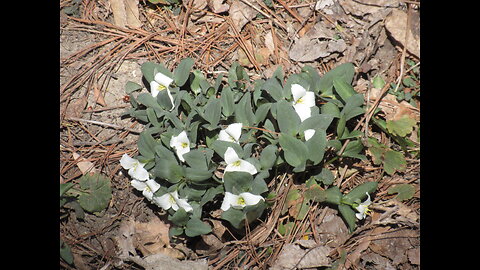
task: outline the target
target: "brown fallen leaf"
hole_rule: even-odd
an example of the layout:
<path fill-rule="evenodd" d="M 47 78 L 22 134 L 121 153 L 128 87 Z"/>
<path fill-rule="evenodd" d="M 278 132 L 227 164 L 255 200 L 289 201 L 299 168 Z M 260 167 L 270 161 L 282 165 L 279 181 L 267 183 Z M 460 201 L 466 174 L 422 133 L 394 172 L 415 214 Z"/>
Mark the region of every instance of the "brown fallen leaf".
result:
<path fill-rule="evenodd" d="M 75 152 L 73 152 L 72 155 L 74 160 L 78 162 L 76 164 L 78 168 L 79 168 L 83 175 L 84 175 L 87 173 L 95 173 L 96 171 L 96 170 L 93 163 L 85 159 Z"/>
<path fill-rule="evenodd" d="M 226 3 L 225 2 L 224 4 L 225 0 L 209 0 L 208 3 L 209 8 L 215 13 L 222 13 L 228 11 L 230 7 L 230 5 Z"/>
<path fill-rule="evenodd" d="M 254 9 L 241 1 L 233 1 L 230 7 L 229 12 L 229 16 L 239 31 L 241 31 L 245 24 L 249 22 L 251 20 L 256 16 L 258 12 Z M 251 4 L 254 6 L 259 7 L 259 6 L 260 5 L 255 2 Z"/>
<path fill-rule="evenodd" d="M 82 112 L 85 108 L 88 102 L 87 98 L 88 97 L 84 96 L 80 98 L 79 98 L 74 101 L 69 103 L 66 108 L 65 113 L 65 117 L 68 118 L 72 117 L 77 118 L 81 118 L 82 114 Z"/>
<path fill-rule="evenodd" d="M 410 26 L 408 30 L 408 37 L 407 42 L 405 45 L 405 36 L 407 29 L 407 13 L 403 11 L 395 9 L 385 20 L 385 27 L 392 37 L 394 39 L 401 44 L 406 47 L 407 51 L 414 55 L 418 58 L 420 58 L 420 46 L 419 23 L 419 14 L 413 11 L 410 21 Z"/>
<path fill-rule="evenodd" d="M 183 258 L 184 254 L 177 250 L 170 247 L 169 236 L 168 234 L 169 230 L 169 225 L 164 223 L 157 216 L 147 223 L 135 222 L 135 226 L 134 245 L 144 256 L 161 253 L 165 254 L 173 258 Z"/>
<path fill-rule="evenodd" d="M 104 107 L 108 106 L 107 105 L 105 101 L 104 97 L 101 92 L 101 91 L 96 84 L 95 82 L 93 87 L 94 91 L 94 98 L 95 102 L 99 104 Z"/>
<path fill-rule="evenodd" d="M 285 245 L 282 249 L 277 258 L 277 259 L 271 269 L 272 270 L 300 269 L 327 266 L 331 266 L 331 260 L 328 256 L 332 248 L 325 246 L 319 246 L 314 248 L 308 249 L 303 249 L 298 245 L 290 243 Z"/>
<path fill-rule="evenodd" d="M 115 25 L 123 28 L 127 26 L 129 27 L 136 28 L 140 27 L 142 25 L 139 19 L 138 0 L 110 0 L 110 6 L 112 10 L 114 22 Z"/>
<path fill-rule="evenodd" d="M 395 96 L 391 94 L 386 94 L 379 103 L 378 107 L 384 112 L 386 116 L 385 115 L 386 120 L 396 120 L 400 119 L 405 115 L 412 119 L 416 120 L 418 122 L 420 119 L 420 115 L 419 110 L 411 105 L 407 101 L 398 102 Z M 381 89 L 376 88 L 372 88 L 370 93 L 370 97 L 371 105 L 381 94 Z"/>
<path fill-rule="evenodd" d="M 177 259 L 172 258 L 164 254 L 158 253 L 160 254 L 155 254 L 147 256 L 141 258 L 138 256 L 132 256 L 128 258 L 128 259 L 145 268 L 145 270 L 164 270 L 168 269 L 183 270 L 208 270 L 208 264 L 206 259 L 203 259 L 195 261 L 187 260 L 181 261 Z"/>

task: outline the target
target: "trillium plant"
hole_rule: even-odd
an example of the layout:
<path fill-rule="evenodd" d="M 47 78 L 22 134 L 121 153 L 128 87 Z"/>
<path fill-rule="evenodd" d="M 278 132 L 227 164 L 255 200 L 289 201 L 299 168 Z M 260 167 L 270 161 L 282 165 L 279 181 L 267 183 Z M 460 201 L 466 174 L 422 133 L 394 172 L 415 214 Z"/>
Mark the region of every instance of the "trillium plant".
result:
<path fill-rule="evenodd" d="M 170 236 L 184 234 L 191 237 L 211 232 L 211 225 L 205 220 L 215 211 L 220 209 L 222 218 L 238 229 L 265 216 L 275 194 L 269 190 L 267 184 L 276 179 L 280 169 L 296 173 L 303 172 L 320 187 L 316 200 L 336 205 L 352 231 L 355 227 L 355 222 L 365 218 L 370 200 L 370 194 L 376 190 L 376 182 L 365 183 L 345 195 L 313 172 L 327 170 L 328 161 L 324 159 L 328 150 L 331 156 L 365 159 L 360 132 L 349 131 L 348 121 L 364 113 L 363 95 L 356 93 L 351 85 L 354 72 L 353 65 L 349 63 L 343 64 L 321 76 L 313 67 L 305 66 L 300 73 L 285 78 L 280 67 L 270 79 L 251 81 L 245 70 L 235 62 L 226 76 L 221 75 L 216 78 L 208 78 L 198 70 L 193 70 L 194 61 L 186 57 L 172 72 L 162 64 L 147 62 L 141 66 L 145 87 L 134 82 L 127 83 L 126 91 L 130 98 L 131 107 L 123 115 L 134 118 L 145 126 L 138 139 L 138 156 L 123 155 L 119 163 L 127 171 L 134 189 L 151 203 L 166 212 L 170 221 L 175 225 L 170 230 Z M 327 131 L 334 134 L 327 140 Z M 369 199 L 362 203 L 366 193 Z"/>

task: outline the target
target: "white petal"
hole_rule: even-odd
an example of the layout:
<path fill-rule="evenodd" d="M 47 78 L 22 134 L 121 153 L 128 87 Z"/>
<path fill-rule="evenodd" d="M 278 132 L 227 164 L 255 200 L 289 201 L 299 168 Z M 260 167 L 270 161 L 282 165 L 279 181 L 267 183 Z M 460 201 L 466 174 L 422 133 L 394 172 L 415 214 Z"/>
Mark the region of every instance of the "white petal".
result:
<path fill-rule="evenodd" d="M 143 191 L 145 189 L 147 185 L 146 186 L 145 182 L 140 181 L 136 180 L 131 180 L 131 185 L 136 189 L 140 191 Z"/>
<path fill-rule="evenodd" d="M 260 200 L 264 200 L 262 196 L 258 195 L 256 195 L 246 192 L 242 193 L 240 193 L 239 196 L 241 196 L 244 200 L 246 205 L 256 205 Z"/>
<path fill-rule="evenodd" d="M 304 136 L 306 141 L 307 141 L 311 138 L 312 138 L 315 133 L 315 130 L 313 129 L 308 129 L 304 131 Z"/>
<path fill-rule="evenodd" d="M 182 131 L 178 136 L 172 136 L 170 143 L 170 146 L 175 148 L 176 150 L 177 155 L 182 162 L 184 162 L 183 154 L 188 153 L 190 150 L 190 143 L 186 133 L 186 131 Z"/>
<path fill-rule="evenodd" d="M 150 87 L 151 95 L 154 97 L 156 97 L 160 91 L 159 92 L 159 88 L 160 84 L 155 81 L 151 81 L 150 83 Z"/>
<path fill-rule="evenodd" d="M 167 193 L 159 197 L 154 197 L 153 200 L 158 206 L 166 210 L 170 209 L 172 206 L 172 202 L 170 193 Z"/>
<path fill-rule="evenodd" d="M 129 169 L 135 166 L 138 162 L 136 159 L 132 158 L 126 154 L 123 154 L 122 158 L 120 159 L 120 163 L 123 168 L 125 169 Z"/>
<path fill-rule="evenodd" d="M 225 194 L 223 202 L 221 206 L 221 208 L 223 211 L 227 211 L 231 206 L 232 204 L 236 204 L 237 201 L 239 196 L 237 195 L 235 195 L 229 192 L 225 192 Z"/>
<path fill-rule="evenodd" d="M 135 179 L 144 181 L 148 179 L 149 177 L 148 171 L 142 167 L 146 164 L 140 163 L 138 163 L 138 165 L 134 167 L 129 169 L 128 173 L 131 177 Z"/>
<path fill-rule="evenodd" d="M 236 161 L 240 160 L 237 154 L 233 148 L 232 147 L 228 147 L 224 155 L 224 159 L 227 164 L 231 164 L 236 162 Z"/>
<path fill-rule="evenodd" d="M 310 91 L 307 91 L 302 99 L 304 105 L 311 107 L 315 106 L 315 96 L 314 92 Z"/>
<path fill-rule="evenodd" d="M 154 193 L 160 188 L 160 184 L 158 184 L 155 180 L 151 179 L 150 179 L 146 181 L 146 183 L 149 188 L 152 192 L 153 193 Z"/>
<path fill-rule="evenodd" d="M 294 98 L 294 102 L 295 102 L 299 101 L 297 100 L 305 96 L 306 90 L 304 87 L 298 84 L 292 84 L 291 86 L 291 90 L 293 98 Z"/>
<path fill-rule="evenodd" d="M 234 141 L 238 143 L 238 141 L 241 135 L 241 131 L 243 124 L 241 123 L 232 123 L 234 124 L 230 124 L 225 130 L 232 138 L 233 136 Z"/>
<path fill-rule="evenodd" d="M 173 98 L 169 89 L 167 89 L 167 94 L 171 102 L 171 109 L 168 111 L 172 111 L 174 108 L 174 102 Z"/>
<path fill-rule="evenodd" d="M 229 134 L 225 131 L 227 130 L 221 130 L 219 133 L 218 140 L 231 142 L 235 142 L 234 138 Z"/>
<path fill-rule="evenodd" d="M 176 202 L 178 206 L 182 208 L 187 212 L 193 211 L 193 210 L 192 206 L 188 203 L 186 199 L 175 199 Z"/>
<path fill-rule="evenodd" d="M 169 86 L 173 81 L 173 79 L 161 73 L 156 73 L 154 80 L 158 83 L 168 88 Z"/>
<path fill-rule="evenodd" d="M 300 118 L 302 122 L 306 119 L 310 117 L 311 115 L 311 111 L 310 107 L 307 106 L 303 104 L 296 104 L 293 106 L 297 114 Z"/>
<path fill-rule="evenodd" d="M 365 218 L 366 214 L 364 213 L 357 213 L 354 215 L 358 218 L 356 219 L 363 220 L 361 219 Z"/>
<path fill-rule="evenodd" d="M 257 171 L 254 165 L 247 161 L 240 159 L 238 160 L 240 165 L 236 166 L 236 164 L 229 164 L 225 169 L 225 171 L 238 171 L 247 172 L 253 175 L 257 173 Z"/>

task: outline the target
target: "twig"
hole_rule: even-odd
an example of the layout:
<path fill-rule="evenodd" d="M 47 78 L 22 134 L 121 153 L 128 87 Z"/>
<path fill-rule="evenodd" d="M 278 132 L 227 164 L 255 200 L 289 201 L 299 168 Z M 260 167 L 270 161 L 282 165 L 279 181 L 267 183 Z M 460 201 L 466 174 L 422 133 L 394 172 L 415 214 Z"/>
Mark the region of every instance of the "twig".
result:
<path fill-rule="evenodd" d="M 97 125 L 111 127 L 111 128 L 123 130 L 138 134 L 142 132 L 129 128 L 120 126 L 113 124 L 101 122 L 100 121 L 90 120 L 79 118 L 73 117 L 69 117 L 65 119 L 67 120 L 76 121 L 89 123 Z"/>

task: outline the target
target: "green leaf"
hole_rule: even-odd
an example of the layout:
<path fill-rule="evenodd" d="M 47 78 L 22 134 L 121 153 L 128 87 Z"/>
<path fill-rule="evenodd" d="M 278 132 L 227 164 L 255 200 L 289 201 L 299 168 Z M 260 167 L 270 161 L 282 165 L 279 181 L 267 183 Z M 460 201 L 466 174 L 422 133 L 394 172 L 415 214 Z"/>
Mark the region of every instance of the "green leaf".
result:
<path fill-rule="evenodd" d="M 299 117 L 295 111 L 292 105 L 285 101 L 282 100 L 276 103 L 276 117 L 280 131 L 280 132 L 294 136 L 297 134 L 301 121 Z"/>
<path fill-rule="evenodd" d="M 178 226 L 185 226 L 187 223 L 189 219 L 188 213 L 182 208 L 179 208 L 172 216 L 168 216 L 168 220 L 169 220 L 173 223 Z"/>
<path fill-rule="evenodd" d="M 390 194 L 398 193 L 396 197 L 396 199 L 400 200 L 401 201 L 407 200 L 412 198 L 415 192 L 415 188 L 412 185 L 408 184 L 399 184 L 389 188 L 387 192 Z"/>
<path fill-rule="evenodd" d="M 73 264 L 73 255 L 72 255 L 70 246 L 67 243 L 63 242 L 60 238 L 60 257 L 65 260 L 69 265 Z"/>
<path fill-rule="evenodd" d="M 68 183 L 66 183 L 60 184 L 60 197 L 67 191 L 74 186 L 74 184 L 70 182 Z"/>
<path fill-rule="evenodd" d="M 153 108 L 154 110 L 160 114 L 164 110 L 157 101 L 157 99 L 153 97 L 150 93 L 140 93 L 137 98 L 137 101 L 147 107 Z M 166 91 L 161 91 L 159 94 L 162 92 L 165 92 L 166 94 Z"/>
<path fill-rule="evenodd" d="M 381 76 L 377 74 L 373 79 L 372 84 L 374 88 L 381 89 L 385 86 L 386 83 Z"/>
<path fill-rule="evenodd" d="M 241 160 L 243 157 L 243 150 L 240 145 L 236 143 L 218 140 L 215 140 L 210 146 L 210 148 L 216 152 L 223 160 L 224 158 L 224 154 L 228 147 L 232 147 L 235 151 Z"/>
<path fill-rule="evenodd" d="M 185 234 L 189 237 L 193 237 L 210 233 L 212 231 L 211 226 L 206 223 L 202 222 L 200 219 L 196 218 L 192 218 L 187 222 L 185 230 Z"/>
<path fill-rule="evenodd" d="M 339 205 L 341 204 L 342 196 L 344 194 L 342 194 L 337 186 L 332 186 L 325 191 L 326 195 L 326 202 L 334 204 Z"/>
<path fill-rule="evenodd" d="M 193 182 L 201 182 L 207 180 L 211 178 L 213 174 L 213 171 L 203 170 L 196 169 L 192 168 L 184 168 L 185 177 Z"/>
<path fill-rule="evenodd" d="M 328 114 L 316 114 L 318 115 L 313 115 L 302 122 L 301 123 L 299 128 L 299 132 L 302 132 L 309 129 L 313 129 L 318 130 L 316 129 L 327 130 L 333 120 L 333 116 Z"/>
<path fill-rule="evenodd" d="M 325 201 L 326 197 L 326 193 L 325 190 L 321 189 L 319 185 L 317 184 L 315 184 L 310 187 L 310 188 L 306 190 L 304 194 L 304 198 L 310 200 L 317 202 L 321 202 Z"/>
<path fill-rule="evenodd" d="M 165 67 L 162 63 L 158 64 L 153 62 L 145 62 L 145 63 L 141 65 L 141 70 L 144 77 L 146 81 L 150 83 L 150 82 L 154 80 L 154 78 L 155 74 L 159 72 L 169 77 L 172 77 L 172 73 L 167 69 Z"/>
<path fill-rule="evenodd" d="M 357 201 L 363 201 L 363 199 L 367 197 L 366 193 L 370 194 L 374 192 L 378 186 L 378 182 L 367 182 L 358 186 L 353 189 L 347 194 L 343 196 L 342 201 L 348 204 L 349 204 L 353 203 Z"/>
<path fill-rule="evenodd" d="M 248 92 L 243 95 L 243 96 L 239 102 L 239 103 L 235 105 L 235 121 L 238 123 L 242 123 L 247 126 L 251 126 L 255 121 L 255 115 L 254 115 L 251 103 L 251 94 Z"/>
<path fill-rule="evenodd" d="M 271 169 L 274 165 L 277 159 L 278 155 L 277 151 L 278 149 L 276 145 L 270 144 L 264 148 L 261 153 L 260 158 L 260 163 L 262 170 L 266 170 Z"/>
<path fill-rule="evenodd" d="M 235 171 L 233 172 L 226 172 L 223 177 L 224 183 L 225 191 L 235 194 L 237 194 L 250 191 L 253 180 L 253 176 L 250 174 L 246 172 L 241 172 Z"/>
<path fill-rule="evenodd" d="M 394 135 L 401 136 L 399 137 L 404 137 L 408 134 L 412 132 L 414 127 L 417 121 L 411 118 L 407 116 L 409 115 L 403 115 L 400 119 L 396 120 L 387 120 L 386 123 L 387 130 Z"/>
<path fill-rule="evenodd" d="M 333 86 L 333 81 L 335 78 L 339 78 L 343 79 L 343 81 L 349 84 L 351 84 L 353 80 L 355 69 L 354 70 L 354 65 L 351 63 L 344 63 L 331 70 L 322 76 L 318 82 L 318 87 L 320 91 L 322 94 L 331 93 Z"/>
<path fill-rule="evenodd" d="M 234 227 L 238 229 L 242 228 L 244 225 L 245 213 L 241 210 L 231 208 L 226 211 L 222 212 L 221 217 L 223 219 L 228 221 Z"/>
<path fill-rule="evenodd" d="M 255 112 L 255 119 L 254 123 L 257 124 L 265 120 L 266 117 L 270 109 L 272 104 L 270 103 L 264 103 L 259 106 Z"/>
<path fill-rule="evenodd" d="M 338 207 L 341 215 L 347 224 L 349 228 L 349 232 L 351 233 L 355 230 L 356 226 L 356 220 L 355 211 L 348 205 L 340 204 Z"/>
<path fill-rule="evenodd" d="M 340 138 L 341 139 L 343 134 L 346 128 L 346 118 L 345 114 L 341 114 L 341 115 L 337 123 L 337 128 L 336 130 L 338 138 Z"/>
<path fill-rule="evenodd" d="M 79 197 L 78 200 L 83 209 L 89 212 L 99 212 L 107 207 L 112 195 L 111 182 L 109 178 L 98 173 L 91 175 L 87 174 L 83 176 L 79 179 L 79 183 L 80 187 L 83 191 Z"/>
<path fill-rule="evenodd" d="M 233 97 L 233 93 L 230 87 L 224 87 L 221 93 L 221 99 L 220 97 L 222 108 L 222 112 L 224 116 L 229 117 L 234 111 L 235 105 Z"/>
<path fill-rule="evenodd" d="M 332 184 L 334 180 L 334 176 L 330 170 L 326 168 L 323 168 L 321 172 L 313 177 L 317 180 L 324 183 L 327 186 Z"/>
<path fill-rule="evenodd" d="M 327 141 L 326 138 L 326 134 L 325 130 L 321 129 L 315 131 L 315 133 L 309 140 L 304 143 L 307 149 L 307 159 L 311 160 L 312 161 L 314 165 L 316 165 L 323 160 L 323 158 Z"/>
<path fill-rule="evenodd" d="M 174 80 L 177 86 L 179 86 L 179 87 L 183 86 L 188 79 L 190 74 L 191 69 L 195 61 L 191 58 L 184 58 L 179 64 L 175 70 L 174 71 Z"/>
<path fill-rule="evenodd" d="M 204 114 L 205 120 L 206 120 L 210 123 L 213 128 L 216 128 L 220 119 L 221 115 L 221 102 L 220 100 L 215 98 L 211 98 L 207 103 L 204 108 L 205 110 Z"/>
<path fill-rule="evenodd" d="M 158 159 L 157 161 L 156 159 L 156 164 L 154 170 L 154 174 L 155 176 L 166 180 L 170 182 L 171 183 L 178 183 L 184 176 L 184 169 L 179 165 L 178 165 L 176 161 L 173 161 L 165 159 Z"/>
<path fill-rule="evenodd" d="M 333 117 L 338 118 L 340 117 L 340 111 L 337 105 L 336 105 L 332 102 L 328 102 L 321 106 L 321 114 L 329 115 Z M 306 121 L 309 119 L 305 120 Z"/>
<path fill-rule="evenodd" d="M 301 141 L 288 134 L 281 133 L 279 137 L 279 143 L 283 150 L 284 156 L 287 163 L 294 167 L 300 166 L 305 163 L 307 158 L 308 152 L 307 146 Z"/>
<path fill-rule="evenodd" d="M 198 149 L 192 149 L 187 153 L 183 155 L 183 157 L 188 165 L 193 168 L 195 169 L 202 170 L 208 170 L 207 162 L 206 157 L 203 151 Z"/>
<path fill-rule="evenodd" d="M 277 78 L 273 77 L 269 79 L 262 85 L 261 90 L 263 90 L 267 92 L 275 101 L 278 101 L 283 100 L 283 88 Z"/>
<path fill-rule="evenodd" d="M 346 100 L 346 102 L 344 108 L 343 108 L 341 113 L 345 115 L 346 121 L 354 117 L 364 113 L 364 109 L 361 106 L 363 105 L 364 99 L 363 94 L 356 94 L 351 96 Z"/>
<path fill-rule="evenodd" d="M 363 150 L 364 147 L 361 141 L 359 140 L 351 140 L 345 148 L 344 152 L 343 152 L 342 156 L 356 158 L 363 160 L 365 160 L 367 159 L 365 155 L 359 153 Z"/>
<path fill-rule="evenodd" d="M 126 83 L 125 90 L 127 94 L 130 94 L 135 91 L 141 90 L 143 87 L 141 85 L 134 82 L 129 81 Z"/>
<path fill-rule="evenodd" d="M 400 152 L 399 152 L 392 150 L 387 150 L 384 155 L 384 159 L 383 161 L 384 165 L 384 169 L 389 175 L 393 175 L 396 171 L 405 171 L 406 169 L 407 164 L 404 155 Z"/>
<path fill-rule="evenodd" d="M 202 72 L 198 70 L 194 70 L 192 74 L 190 75 L 192 79 L 191 80 L 190 87 L 191 89 L 195 94 L 196 95 L 200 94 L 202 91 L 201 83 L 202 81 L 206 81 L 206 79 Z"/>
<path fill-rule="evenodd" d="M 140 133 L 139 138 L 137 143 L 138 147 L 138 149 L 141 155 L 148 159 L 153 159 L 154 157 L 155 151 L 155 147 L 157 144 L 154 139 L 148 132 L 144 131 L 145 132 Z"/>
<path fill-rule="evenodd" d="M 350 84 L 345 81 L 344 80 L 342 77 L 336 77 L 338 78 L 334 78 L 333 81 L 334 88 L 336 92 L 341 98 L 342 100 L 346 102 L 348 98 L 349 98 L 353 95 L 357 94 L 357 93 Z"/>

